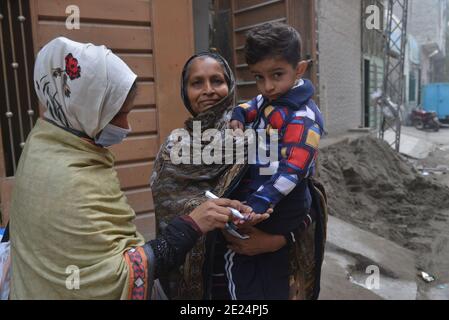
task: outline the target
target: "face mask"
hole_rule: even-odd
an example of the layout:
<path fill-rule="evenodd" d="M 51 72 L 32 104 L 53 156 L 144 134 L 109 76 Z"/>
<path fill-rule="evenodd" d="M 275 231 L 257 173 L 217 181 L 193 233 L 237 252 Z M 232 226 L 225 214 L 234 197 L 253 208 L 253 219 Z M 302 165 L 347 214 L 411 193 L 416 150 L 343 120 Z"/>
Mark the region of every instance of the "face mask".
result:
<path fill-rule="evenodd" d="M 131 127 L 130 129 L 126 129 L 115 126 L 111 124 L 107 124 L 105 127 L 95 139 L 95 143 L 104 147 L 108 147 L 117 144 L 121 143 L 131 131 Z"/>

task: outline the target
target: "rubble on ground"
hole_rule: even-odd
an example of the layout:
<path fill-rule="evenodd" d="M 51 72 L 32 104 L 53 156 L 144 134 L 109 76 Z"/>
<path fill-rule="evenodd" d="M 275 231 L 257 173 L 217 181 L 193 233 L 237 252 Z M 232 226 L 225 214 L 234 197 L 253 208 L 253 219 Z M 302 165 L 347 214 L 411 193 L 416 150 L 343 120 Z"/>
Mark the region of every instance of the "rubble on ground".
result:
<path fill-rule="evenodd" d="M 448 221 L 449 215 L 449 188 L 430 177 L 424 177 L 391 148 L 387 143 L 369 136 L 342 142 L 323 149 L 320 154 L 319 167 L 319 178 L 325 186 L 328 194 L 330 214 L 414 251 L 423 252 L 430 251 L 435 237 L 435 232 L 441 232 L 435 224 Z"/>

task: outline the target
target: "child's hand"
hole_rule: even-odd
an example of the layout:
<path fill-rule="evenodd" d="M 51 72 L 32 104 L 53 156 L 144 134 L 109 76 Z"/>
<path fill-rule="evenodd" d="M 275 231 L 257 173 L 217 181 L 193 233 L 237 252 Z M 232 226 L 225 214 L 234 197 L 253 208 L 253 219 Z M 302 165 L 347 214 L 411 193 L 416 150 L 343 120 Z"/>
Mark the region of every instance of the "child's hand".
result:
<path fill-rule="evenodd" d="M 272 213 L 273 213 L 273 209 L 270 208 L 266 213 L 262 214 L 257 214 L 253 212 L 244 215 L 247 220 L 243 220 L 237 219 L 233 221 L 236 226 L 240 229 L 245 228 L 252 227 L 256 225 L 269 218 Z"/>
<path fill-rule="evenodd" d="M 227 232 L 223 232 L 223 234 L 226 239 L 228 243 L 228 248 L 237 253 L 241 255 L 252 256 L 259 255 L 259 254 L 276 252 L 282 248 L 287 244 L 285 237 L 281 235 L 276 235 L 268 234 L 256 228 L 252 227 L 240 231 L 250 237 L 246 240 L 242 240 L 228 234 Z"/>
<path fill-rule="evenodd" d="M 236 130 L 240 129 L 240 130 L 244 131 L 245 128 L 243 123 L 237 120 L 232 120 L 229 125 L 230 129 Z"/>

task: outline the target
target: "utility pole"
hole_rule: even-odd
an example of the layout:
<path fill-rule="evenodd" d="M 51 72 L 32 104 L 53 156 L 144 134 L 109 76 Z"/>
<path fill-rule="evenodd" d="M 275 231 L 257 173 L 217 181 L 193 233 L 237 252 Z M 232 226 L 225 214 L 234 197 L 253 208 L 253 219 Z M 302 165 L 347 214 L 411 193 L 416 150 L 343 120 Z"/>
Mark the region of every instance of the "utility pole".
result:
<path fill-rule="evenodd" d="M 395 139 L 391 145 L 398 153 L 400 148 L 401 124 L 400 111 L 405 99 L 404 88 L 405 79 L 404 76 L 404 66 L 407 38 L 408 0 L 388 0 L 387 17 L 384 41 L 385 39 L 384 52 L 384 79 L 382 95 L 380 102 L 382 107 L 382 122 L 379 135 L 380 139 L 384 140 L 386 132 L 390 130 L 394 131 Z"/>

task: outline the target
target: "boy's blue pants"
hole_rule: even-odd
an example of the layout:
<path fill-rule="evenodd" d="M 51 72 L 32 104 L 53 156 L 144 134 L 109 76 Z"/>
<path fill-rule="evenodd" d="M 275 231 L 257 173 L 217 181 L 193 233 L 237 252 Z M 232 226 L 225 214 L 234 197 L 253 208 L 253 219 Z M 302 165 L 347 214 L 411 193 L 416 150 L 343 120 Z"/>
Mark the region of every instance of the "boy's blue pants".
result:
<path fill-rule="evenodd" d="M 237 254 L 229 249 L 225 254 L 225 271 L 228 281 L 228 288 L 232 300 L 289 300 L 289 251 L 287 246 L 286 246 L 279 251 L 272 253 L 267 253 L 251 257 Z"/>

